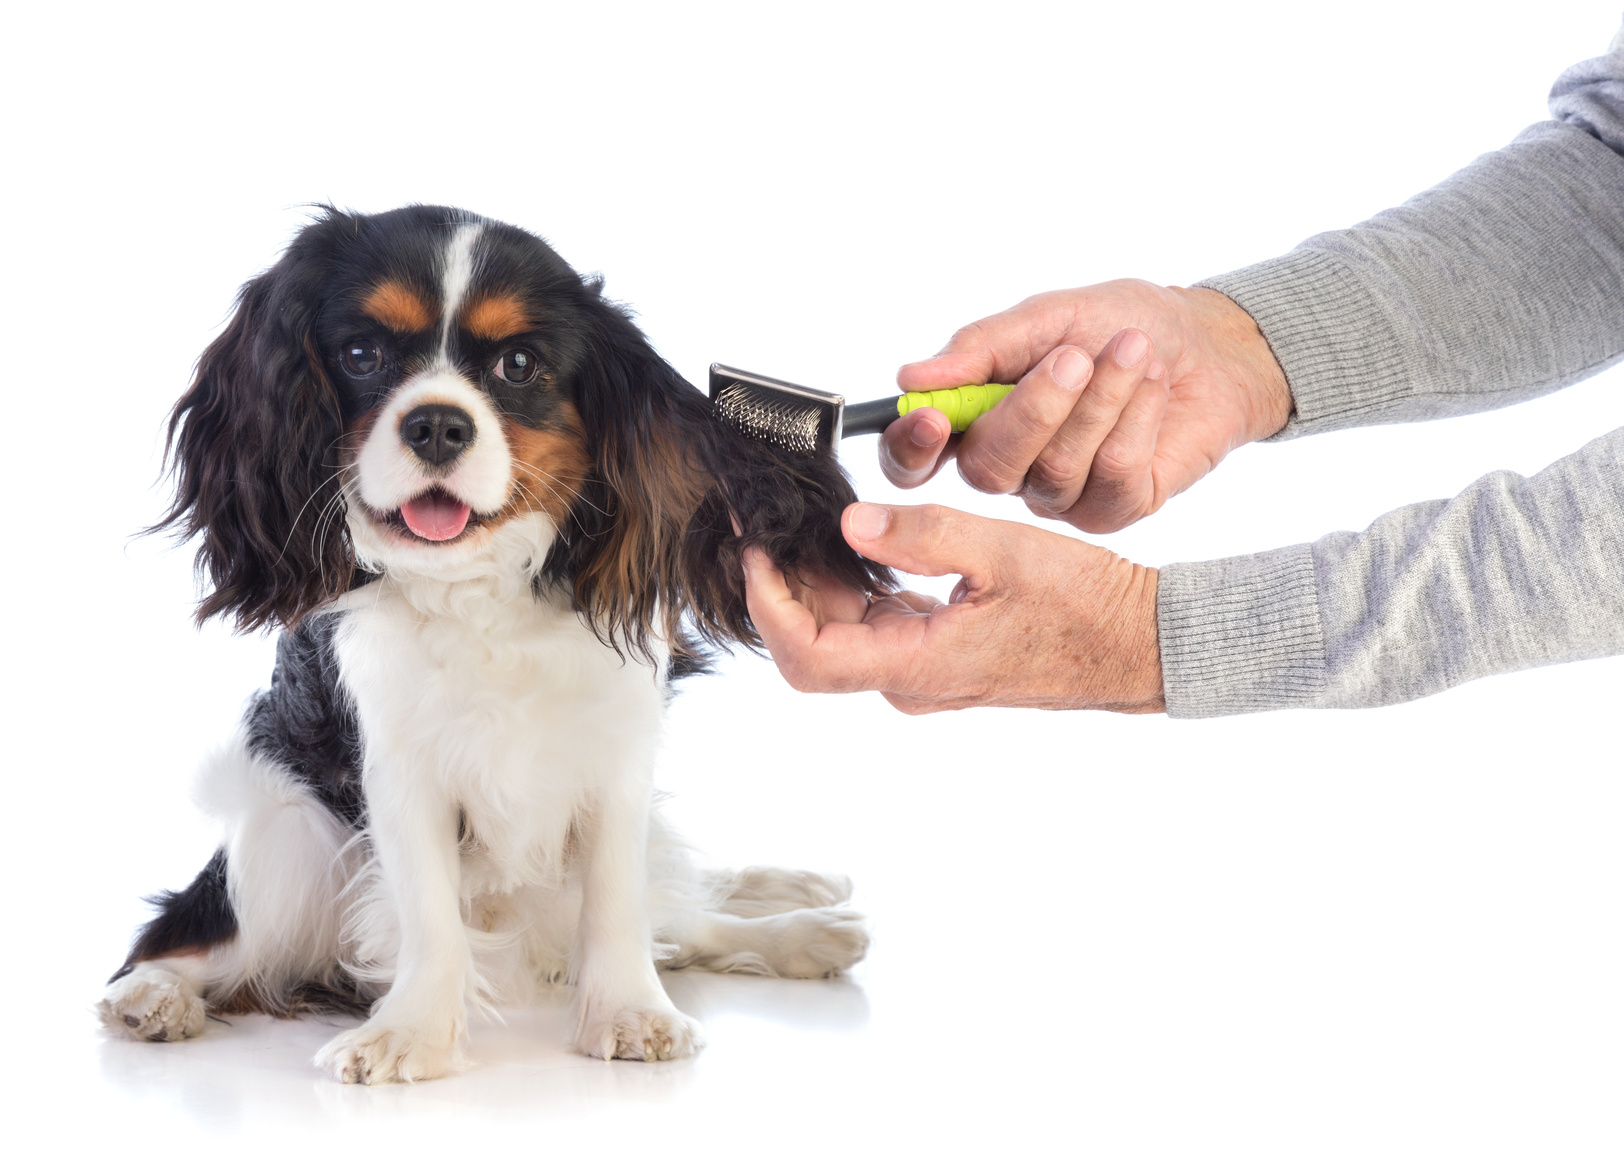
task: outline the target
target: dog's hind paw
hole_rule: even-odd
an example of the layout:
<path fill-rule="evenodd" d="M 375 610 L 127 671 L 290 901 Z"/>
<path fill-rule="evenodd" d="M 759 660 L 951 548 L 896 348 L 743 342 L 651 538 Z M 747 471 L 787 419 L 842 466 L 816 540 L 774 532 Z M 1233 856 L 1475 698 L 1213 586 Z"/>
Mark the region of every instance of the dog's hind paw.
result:
<path fill-rule="evenodd" d="M 790 911 L 763 921 L 773 923 L 776 945 L 773 949 L 773 966 L 776 974 L 792 978 L 827 978 L 843 973 L 866 955 L 870 938 L 863 915 L 849 907 L 837 906 Z"/>
<path fill-rule="evenodd" d="M 109 985 L 97 1005 L 98 1016 L 107 1031 L 133 1039 L 151 1041 L 178 1041 L 198 1035 L 203 1031 L 205 1020 L 205 1003 L 180 976 L 160 966 L 145 962 Z"/>

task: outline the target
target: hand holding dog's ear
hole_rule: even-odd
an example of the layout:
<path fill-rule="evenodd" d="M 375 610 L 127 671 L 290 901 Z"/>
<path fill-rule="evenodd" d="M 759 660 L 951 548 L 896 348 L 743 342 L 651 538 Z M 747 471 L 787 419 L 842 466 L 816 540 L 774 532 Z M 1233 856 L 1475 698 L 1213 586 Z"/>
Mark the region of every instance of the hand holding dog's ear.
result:
<path fill-rule="evenodd" d="M 956 458 L 961 476 L 981 492 L 1019 494 L 1034 512 L 1094 532 L 1113 532 L 1159 509 L 1167 499 L 1194 484 L 1234 448 L 1277 432 L 1287 422 L 1293 405 L 1283 372 L 1253 319 L 1229 298 L 1209 289 L 1166 288 L 1141 281 L 1121 280 L 1084 288 L 1045 293 L 961 329 L 936 357 L 901 367 L 897 383 L 907 391 L 995 381 L 1017 384 L 1006 400 L 963 435 L 951 436 L 941 413 L 921 410 L 892 423 L 880 442 L 880 462 L 888 478 L 900 487 L 916 487 L 948 461 Z"/>
<path fill-rule="evenodd" d="M 985 705 L 1151 712 L 1164 710 L 1155 610 L 1156 573 L 1090 544 L 1025 525 L 987 519 L 933 505 L 902 507 L 858 503 L 846 509 L 841 525 L 849 544 L 863 555 L 911 574 L 963 576 L 947 604 L 910 591 L 869 600 L 840 586 L 798 595 L 766 554 L 752 548 L 745 556 L 747 597 L 753 622 L 784 677 L 798 690 L 821 692 L 880 691 L 897 709 L 913 714 Z"/>

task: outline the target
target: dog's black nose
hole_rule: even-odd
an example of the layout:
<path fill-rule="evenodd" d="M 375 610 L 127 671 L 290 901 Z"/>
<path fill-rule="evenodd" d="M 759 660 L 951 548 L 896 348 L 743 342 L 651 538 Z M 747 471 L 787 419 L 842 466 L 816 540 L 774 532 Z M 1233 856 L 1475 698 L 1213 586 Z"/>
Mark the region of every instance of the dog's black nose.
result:
<path fill-rule="evenodd" d="M 427 404 L 410 411 L 401 423 L 401 437 L 421 459 L 434 467 L 454 461 L 473 441 L 476 432 L 473 421 L 468 413 L 458 407 L 442 404 Z"/>

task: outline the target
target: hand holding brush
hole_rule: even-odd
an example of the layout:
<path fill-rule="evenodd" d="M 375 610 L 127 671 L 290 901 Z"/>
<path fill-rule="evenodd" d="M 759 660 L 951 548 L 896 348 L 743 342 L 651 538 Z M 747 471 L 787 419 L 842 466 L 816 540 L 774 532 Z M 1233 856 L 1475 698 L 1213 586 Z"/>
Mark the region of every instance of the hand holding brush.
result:
<path fill-rule="evenodd" d="M 1228 297 L 1211 289 L 1164 287 L 1138 280 L 1117 280 L 1100 285 L 1043 293 L 958 330 L 937 356 L 901 367 L 897 383 L 908 389 L 994 379 L 1018 383 L 1000 408 L 964 436 L 950 435 L 939 419 L 923 411 L 886 430 L 878 451 L 883 472 L 897 487 L 916 488 L 955 458 L 964 481 L 983 492 L 1020 495 L 1034 513 L 1098 533 L 1115 531 L 1158 510 L 1167 499 L 1190 487 L 1239 445 L 1275 434 L 1291 417 L 1293 401 L 1283 372 L 1254 320 Z"/>

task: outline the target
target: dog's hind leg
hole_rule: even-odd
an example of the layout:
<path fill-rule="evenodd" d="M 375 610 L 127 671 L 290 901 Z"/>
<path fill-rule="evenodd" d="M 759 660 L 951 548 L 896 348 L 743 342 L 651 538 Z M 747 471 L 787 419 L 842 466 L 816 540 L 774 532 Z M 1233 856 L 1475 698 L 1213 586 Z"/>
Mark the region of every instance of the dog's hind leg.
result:
<path fill-rule="evenodd" d="M 277 765 L 255 757 L 239 743 L 217 757 L 204 774 L 204 801 L 227 822 L 227 840 L 188 888 L 155 897 L 159 914 L 140 931 L 123 967 L 114 976 L 98 1004 L 98 1013 L 109 1031 L 142 1040 L 180 1040 L 201 1032 L 206 1009 L 233 1012 L 257 1010 L 289 1015 L 306 989 L 327 990 L 326 1001 L 346 999 L 347 982 L 339 974 L 339 935 L 343 896 L 349 870 L 345 846 L 350 833 L 306 787 Z"/>
<path fill-rule="evenodd" d="M 772 867 L 750 867 L 734 871 L 696 870 L 687 847 L 656 814 L 649 821 L 651 904 L 659 966 L 796 978 L 818 978 L 838 975 L 862 959 L 869 945 L 863 915 L 843 904 L 851 895 L 851 882 L 843 876 Z"/>
<path fill-rule="evenodd" d="M 844 876 L 772 867 L 748 867 L 737 871 L 710 871 L 703 876 L 720 898 L 719 908 L 728 914 L 744 918 L 762 917 L 802 908 L 836 906 L 850 899 L 852 891 L 851 881 Z"/>
<path fill-rule="evenodd" d="M 182 1040 L 197 1035 L 204 1027 L 205 1005 L 202 997 L 211 967 L 229 950 L 239 928 L 227 892 L 226 855 L 222 848 L 185 890 L 165 892 L 154 899 L 160 914 L 140 931 L 124 966 L 115 974 L 98 1005 L 98 1014 L 107 1029 L 136 1039 L 160 1041 Z"/>
<path fill-rule="evenodd" d="M 695 910 L 669 924 L 659 940 L 675 951 L 663 960 L 661 966 L 794 978 L 822 978 L 840 974 L 862 959 L 868 948 L 868 935 L 862 914 L 846 906 L 814 906 L 751 916 L 735 914 L 726 902 L 719 910 Z"/>

